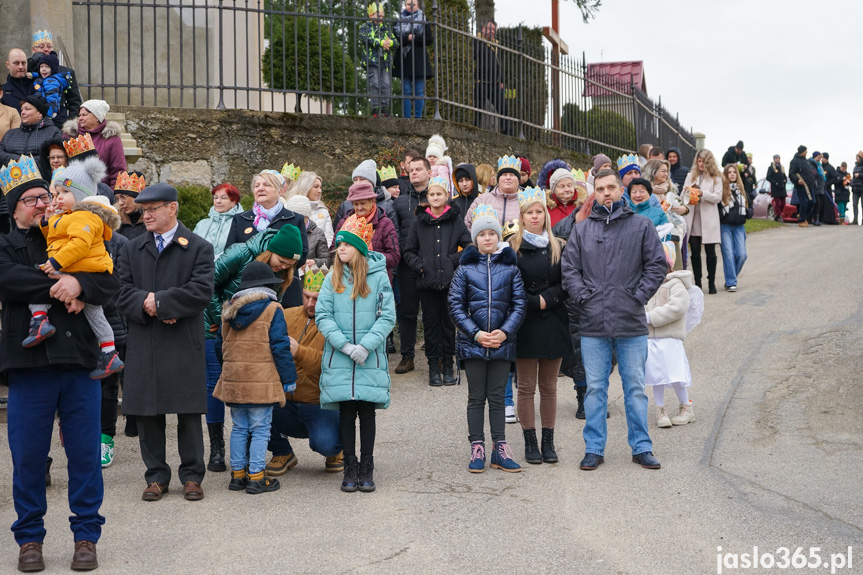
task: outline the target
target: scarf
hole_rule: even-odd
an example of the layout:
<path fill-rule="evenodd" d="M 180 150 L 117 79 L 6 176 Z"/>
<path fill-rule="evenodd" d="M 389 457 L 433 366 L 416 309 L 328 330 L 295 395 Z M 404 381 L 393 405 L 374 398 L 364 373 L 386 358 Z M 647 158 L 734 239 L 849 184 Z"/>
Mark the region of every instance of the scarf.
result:
<path fill-rule="evenodd" d="M 659 183 L 653 183 L 652 187 L 654 194 L 666 194 L 669 190 L 669 182 L 667 181 L 661 184 Z"/>
<path fill-rule="evenodd" d="M 738 205 L 738 214 L 746 217 L 746 205 L 742 197 L 739 187 L 735 181 L 730 184 L 731 197 L 730 200 L 730 204 L 721 203 L 721 210 L 723 215 L 728 215 L 735 203 Z"/>
<path fill-rule="evenodd" d="M 547 231 L 543 230 L 541 234 L 537 235 L 527 231 L 523 231 L 523 239 L 532 245 L 539 248 L 544 248 L 548 246 L 549 242 L 549 237 Z"/>
<path fill-rule="evenodd" d="M 440 216 L 435 216 L 432 212 L 430 207 L 427 207 L 425 211 L 428 214 L 434 219 L 436 219 L 442 216 L 448 212 L 450 210 L 451 206 L 447 205 L 444 209 Z"/>
<path fill-rule="evenodd" d="M 277 202 L 272 208 L 268 210 L 256 203 L 253 206 L 252 210 L 256 217 L 253 224 L 257 231 L 260 232 L 264 231 L 270 224 L 275 216 L 281 211 L 282 207 L 281 202 Z"/>
<path fill-rule="evenodd" d="M 237 292 L 231 299 L 231 303 L 238 299 L 247 295 L 256 294 L 263 294 L 267 296 L 270 300 L 274 301 L 278 301 L 277 295 L 275 291 L 269 288 L 259 286 L 259 287 L 248 288 Z"/>

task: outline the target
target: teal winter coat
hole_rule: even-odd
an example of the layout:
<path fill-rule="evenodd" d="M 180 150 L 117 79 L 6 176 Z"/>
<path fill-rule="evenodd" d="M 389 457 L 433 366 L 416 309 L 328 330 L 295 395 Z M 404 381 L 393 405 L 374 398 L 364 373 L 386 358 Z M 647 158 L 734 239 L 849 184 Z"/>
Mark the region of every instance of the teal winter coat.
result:
<path fill-rule="evenodd" d="M 390 403 L 390 379 L 386 349 L 386 338 L 395 325 L 395 307 L 393 294 L 386 270 L 386 259 L 381 253 L 369 252 L 367 257 L 369 265 L 367 279 L 371 292 L 366 298 L 351 299 L 352 285 L 350 272 L 345 267 L 343 282 L 345 289 L 343 293 L 337 294 L 332 290 L 332 272 L 325 279 L 316 305 L 315 322 L 320 333 L 326 338 L 320 382 L 320 404 L 325 409 L 338 409 L 341 401 L 359 400 L 374 403 L 377 409 L 386 409 Z M 358 365 L 348 356 L 339 351 L 347 343 L 360 344 L 370 353 L 363 366 Z"/>
<path fill-rule="evenodd" d="M 193 233 L 205 239 L 213 246 L 215 259 L 218 259 L 221 254 L 225 252 L 225 246 L 231 226 L 232 219 L 235 215 L 244 211 L 239 203 L 224 213 L 217 212 L 215 207 L 211 207 L 207 218 L 200 220 L 194 228 Z"/>

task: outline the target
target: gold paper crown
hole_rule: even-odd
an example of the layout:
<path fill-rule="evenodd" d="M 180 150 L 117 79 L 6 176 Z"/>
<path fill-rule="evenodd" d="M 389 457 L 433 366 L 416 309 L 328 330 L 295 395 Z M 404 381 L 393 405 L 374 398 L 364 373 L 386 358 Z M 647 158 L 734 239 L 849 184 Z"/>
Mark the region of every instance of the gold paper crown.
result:
<path fill-rule="evenodd" d="M 515 156 L 510 155 L 499 158 L 498 163 L 498 172 L 503 169 L 507 168 L 511 168 L 518 172 L 522 171 L 521 170 L 521 159 Z"/>
<path fill-rule="evenodd" d="M 41 179 L 41 175 L 35 162 L 32 156 L 21 155 L 17 161 L 13 160 L 9 162 L 6 166 L 0 169 L 0 189 L 5 196 L 8 193 L 13 189 L 22 184 L 34 180 Z M 14 210 L 14 206 L 9 206 L 10 213 Z"/>
<path fill-rule="evenodd" d="M 382 182 L 393 179 L 397 179 L 398 175 L 394 166 L 381 166 L 383 167 L 377 170 L 379 176 Z"/>
<path fill-rule="evenodd" d="M 428 185 L 428 189 L 435 186 L 442 188 L 446 191 L 448 187 L 448 182 L 446 177 L 440 176 L 436 176 L 430 179 Z"/>
<path fill-rule="evenodd" d="M 520 208 L 527 206 L 536 202 L 545 203 L 546 199 L 545 191 L 538 187 L 529 187 L 523 190 L 522 190 L 517 193 L 517 198 Z"/>
<path fill-rule="evenodd" d="M 519 228 L 519 223 L 517 218 L 510 221 L 506 221 L 502 229 L 503 231 L 503 238 L 505 239 L 518 232 Z"/>
<path fill-rule="evenodd" d="M 379 12 L 384 12 L 384 7 L 382 2 L 373 2 L 369 4 L 367 10 L 369 17 L 373 16 Z"/>
<path fill-rule="evenodd" d="M 320 292 L 324 280 L 329 270 L 326 265 L 321 268 L 319 268 L 315 265 L 308 269 L 303 277 L 303 289 L 314 292 Z"/>
<path fill-rule="evenodd" d="M 281 171 L 281 175 L 294 181 L 296 181 L 299 177 L 302 172 L 301 168 L 292 164 L 288 165 L 287 161 L 283 166 Z"/>
<path fill-rule="evenodd" d="M 368 245 L 369 249 L 373 249 L 371 244 L 374 231 L 372 224 L 366 222 L 365 217 L 359 217 L 354 214 L 353 213 L 345 222 L 340 231 L 351 233 L 358 237 Z"/>
<path fill-rule="evenodd" d="M 617 159 L 617 169 L 621 170 L 626 167 L 632 165 L 639 165 L 638 155 L 633 154 L 628 155 L 623 155 Z"/>
<path fill-rule="evenodd" d="M 138 175 L 133 173 L 131 174 L 125 171 L 120 171 L 116 180 L 114 191 L 117 192 L 122 192 L 126 191 L 131 192 L 140 193 L 146 185 L 146 180 L 143 175 L 139 177 Z"/>
<path fill-rule="evenodd" d="M 72 139 L 67 140 L 63 143 L 67 156 L 70 159 L 90 151 L 96 151 L 93 141 L 89 133 L 84 133 L 84 134 Z"/>
<path fill-rule="evenodd" d="M 472 218 L 472 222 L 474 222 L 479 218 L 484 216 L 488 216 L 493 218 L 497 220 L 498 216 L 496 212 L 492 206 L 488 204 L 483 204 L 478 206 L 475 210 Z"/>
<path fill-rule="evenodd" d="M 51 32 L 47 30 L 38 30 L 33 33 L 33 46 L 37 45 L 44 42 L 51 42 L 53 45 L 53 37 Z"/>
<path fill-rule="evenodd" d="M 575 183 L 584 182 L 586 183 L 586 175 L 583 170 L 579 169 L 572 169 L 571 174 Z"/>

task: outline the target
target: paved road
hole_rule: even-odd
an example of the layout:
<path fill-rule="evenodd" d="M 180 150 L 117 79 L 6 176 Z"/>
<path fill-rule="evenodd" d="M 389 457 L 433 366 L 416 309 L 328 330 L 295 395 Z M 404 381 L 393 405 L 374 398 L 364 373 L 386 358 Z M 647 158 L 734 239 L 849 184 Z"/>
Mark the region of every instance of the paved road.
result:
<path fill-rule="evenodd" d="M 717 572 L 717 550 L 744 554 L 757 545 L 762 553 L 781 547 L 821 547 L 821 554 L 843 552 L 856 543 L 855 571 L 863 571 L 863 403 L 858 374 L 863 363 L 863 230 L 848 227 L 787 228 L 753 234 L 748 243 L 750 256 L 737 293 L 708 296 L 704 321 L 686 341 L 694 378 L 695 424 L 671 429 L 650 429 L 663 470 L 646 471 L 630 462 L 619 381 L 612 384 L 607 463 L 595 472 L 579 472 L 582 423 L 574 418 L 575 395 L 569 382 L 561 379 L 557 442 L 561 463 L 532 466 L 516 476 L 491 469 L 480 476 L 467 473 L 466 386 L 430 390 L 423 371 L 394 377 L 392 408 L 378 414 L 376 494 L 342 494 L 338 477 L 323 472 L 323 459 L 297 443 L 298 465 L 283 480 L 282 491 L 254 496 L 227 491 L 227 474 L 208 474 L 204 501 L 188 503 L 174 490 L 159 503 L 142 503 L 143 469 L 136 440 L 119 436 L 116 463 L 105 471 L 107 524 L 99 548 L 102 573 L 471 573 L 704 574 Z M 49 489 L 48 535 L 45 550 L 49 573 L 67 572 L 72 548 L 68 525 L 62 450 L 55 436 L 55 485 Z M 11 474 L 5 426 L 0 427 L 0 526 L 12 523 Z M 14 571 L 17 550 L 11 534 L 0 539 L 0 574 Z M 508 425 L 507 433 L 519 461 L 524 459 L 519 425 Z"/>

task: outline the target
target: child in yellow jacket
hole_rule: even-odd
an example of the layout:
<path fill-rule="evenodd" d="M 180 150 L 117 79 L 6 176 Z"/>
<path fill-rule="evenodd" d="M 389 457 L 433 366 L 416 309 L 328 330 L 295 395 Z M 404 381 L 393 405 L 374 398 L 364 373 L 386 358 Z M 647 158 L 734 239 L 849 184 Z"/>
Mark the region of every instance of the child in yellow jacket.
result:
<path fill-rule="evenodd" d="M 105 247 L 104 242 L 110 240 L 114 229 L 118 228 L 120 223 L 119 215 L 104 196 L 97 196 L 97 184 L 104 176 L 106 169 L 101 160 L 95 155 L 74 163 L 52 178 L 57 194 L 53 204 L 54 214 L 48 219 L 43 219 L 41 229 L 47 240 L 48 261 L 40 266 L 45 273 L 113 273 L 113 262 Z M 123 369 L 124 365 L 115 349 L 113 331 L 105 316 L 101 306 L 83 303 L 77 300 L 67 306 L 71 312 L 83 311 L 100 344 L 101 351 L 97 367 L 89 374 L 92 379 L 102 379 Z M 32 316 L 28 337 L 22 342 L 24 347 L 36 346 L 56 332 L 47 315 L 51 304 L 30 304 Z"/>

